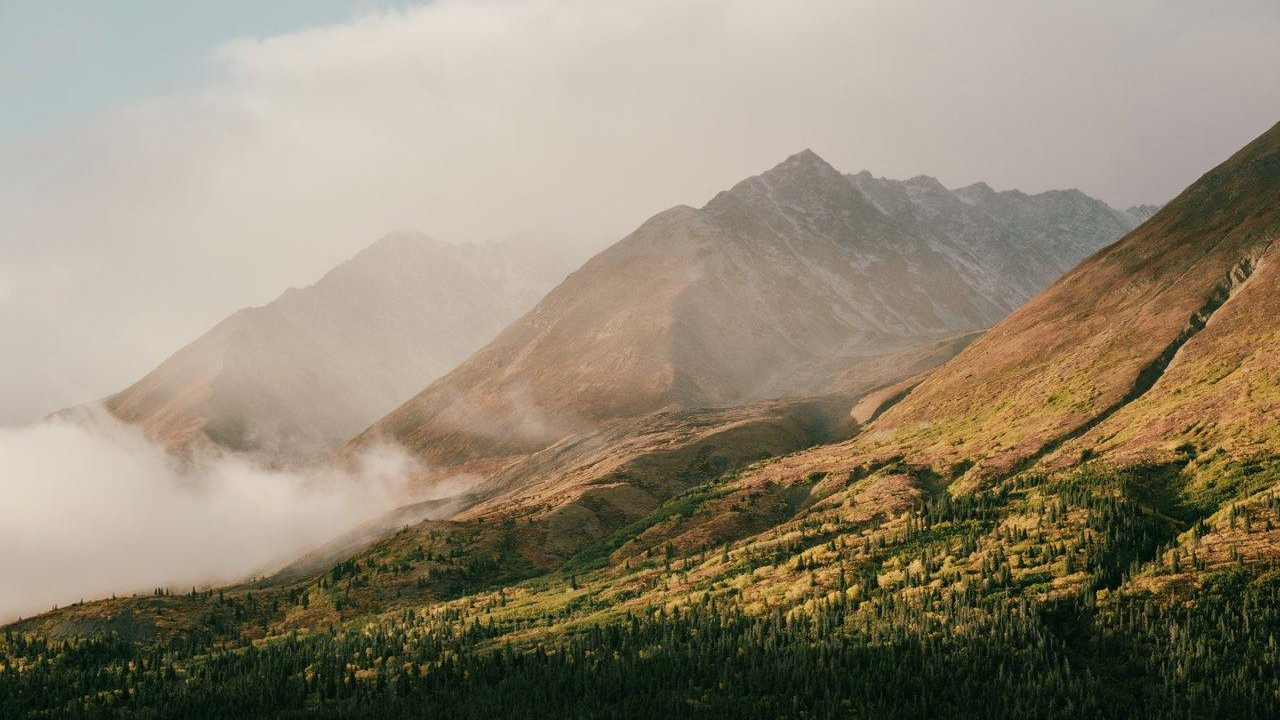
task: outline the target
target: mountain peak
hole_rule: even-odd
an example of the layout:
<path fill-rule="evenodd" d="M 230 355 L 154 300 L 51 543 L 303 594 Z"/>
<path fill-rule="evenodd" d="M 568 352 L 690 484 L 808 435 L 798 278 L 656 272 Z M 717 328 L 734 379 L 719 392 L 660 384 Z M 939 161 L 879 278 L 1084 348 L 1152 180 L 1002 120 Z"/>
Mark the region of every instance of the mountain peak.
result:
<path fill-rule="evenodd" d="M 840 174 L 835 168 L 811 149 L 806 148 L 789 156 L 782 162 L 763 174 L 761 177 L 789 176 L 793 175 L 814 173 L 822 175 L 840 176 Z"/>
<path fill-rule="evenodd" d="M 561 275 L 496 251 L 479 259 L 475 246 L 445 242 L 420 233 L 394 232 L 381 238 L 304 288 L 290 288 L 266 305 L 239 311 L 175 354 L 137 382 L 104 400 L 107 410 L 173 451 L 185 452 L 218 446 L 250 454 L 271 463 L 311 462 L 325 457 L 349 438 L 476 350 L 511 320 L 525 312 Z"/>
<path fill-rule="evenodd" d="M 903 184 L 907 194 L 925 216 L 933 217 L 946 208 L 955 208 L 965 204 L 949 190 L 935 177 L 924 175 L 918 175 L 907 180 Z"/>
<path fill-rule="evenodd" d="M 784 205 L 795 211 L 801 207 L 818 213 L 840 203 L 836 197 L 854 198 L 856 203 L 863 203 L 861 196 L 854 190 L 845 176 L 810 149 L 805 149 L 790 156 L 767 171 L 741 181 L 728 190 L 717 195 L 704 208 L 716 214 L 741 210 L 746 207 L 777 208 Z"/>
<path fill-rule="evenodd" d="M 405 252 L 414 252 L 423 250 L 427 248 L 443 248 L 451 245 L 419 232 L 395 230 L 384 235 L 355 254 L 348 262 L 363 263 L 369 262 L 376 258 L 381 258 L 398 255 Z"/>
<path fill-rule="evenodd" d="M 816 152 L 809 148 L 805 148 L 789 156 L 783 163 L 826 163 Z"/>
<path fill-rule="evenodd" d="M 1131 205 L 1122 211 L 1137 223 L 1143 222 L 1160 210 L 1161 205 L 1155 204 L 1139 204 L 1137 205 Z"/>
<path fill-rule="evenodd" d="M 934 191 L 950 192 L 936 177 L 921 174 L 913 177 L 903 182 L 907 187 L 915 189 Z"/>
<path fill-rule="evenodd" d="M 401 230 L 394 230 L 387 233 L 372 243 L 369 247 L 411 243 L 430 243 L 439 242 L 421 232 Z"/>
<path fill-rule="evenodd" d="M 980 181 L 953 191 L 954 195 L 967 204 L 972 205 L 978 205 L 993 199 L 999 194 L 985 182 Z"/>

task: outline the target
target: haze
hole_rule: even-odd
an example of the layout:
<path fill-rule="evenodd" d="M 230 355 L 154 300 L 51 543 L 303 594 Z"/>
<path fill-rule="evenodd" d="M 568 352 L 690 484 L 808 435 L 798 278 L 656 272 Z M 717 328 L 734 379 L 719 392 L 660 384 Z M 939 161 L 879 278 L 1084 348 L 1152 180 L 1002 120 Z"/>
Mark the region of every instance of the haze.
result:
<path fill-rule="evenodd" d="M 998 188 L 1076 187 L 1116 205 L 1162 201 L 1273 121 L 1280 107 L 1280 47 L 1274 40 L 1280 6 L 1269 0 L 1206 4 L 1189 2 L 801 2 L 530 0 L 475 2 L 444 0 L 420 7 L 361 15 L 343 23 L 252 39 L 227 37 L 203 74 L 168 81 L 169 92 L 88 111 L 47 128 L 0 134 L 0 337 L 5 359 L 0 381 L 0 424 L 21 424 L 121 388 L 237 307 L 269 301 L 288 285 L 303 285 L 391 229 L 419 230 L 453 242 L 523 234 L 534 242 L 574 241 L 601 248 L 653 213 L 676 203 L 702 204 L 715 191 L 809 146 L 839 167 L 898 177 L 928 172 L 952 187 L 981 179 Z M 28 64 L 58 61 L 54 50 Z"/>
<path fill-rule="evenodd" d="M 808 147 L 844 171 L 902 178 L 928 173 L 952 188 L 982 180 L 999 189 L 1077 188 L 1119 207 L 1166 199 L 1270 123 L 1280 110 L 1280 52 L 1273 33 L 1280 11 L 1272 0 L 1236 0 L 1232 13 L 1194 3 L 866 2 L 807 0 L 783 4 L 726 0 L 443 0 L 402 10 L 374 10 L 331 25 L 297 9 L 297 31 L 281 33 L 282 22 L 242 25 L 209 46 L 201 71 L 179 71 L 181 35 L 156 44 L 153 23 L 114 24 L 115 42 L 168 48 L 129 70 L 152 94 L 122 93 L 69 111 L 48 125 L 0 124 L 0 426 L 0 525 L 0 572 L 13 581 L 0 596 L 0 616 L 24 613 L 103 594 L 234 580 L 296 555 L 404 501 L 401 489 L 415 469 L 395 451 L 375 450 L 371 465 L 352 473 L 270 471 L 233 454 L 181 467 L 133 429 L 100 417 L 91 424 L 35 423 L 48 414 L 120 391 L 234 311 L 307 284 L 391 231 L 416 231 L 451 242 L 505 239 L 585 259 L 668 206 L 703 204 L 717 192 Z M 30 92 L 6 96 L 32 118 L 63 86 L 32 87 L 22 73 L 60 59 L 57 43 L 11 62 L 2 74 Z M 102 73 L 125 70 L 106 52 Z M 0 37 L 23 36 L 22 26 L 8 25 Z M 0 21 L 20 23 L 22 15 L 5 10 Z"/>
<path fill-rule="evenodd" d="M 396 448 L 384 445 L 365 453 L 349 472 L 332 469 L 285 472 L 268 470 L 234 454 L 208 458 L 183 466 L 133 428 L 94 408 L 84 408 L 74 418 L 60 418 L 24 429 L 0 429 L 0 498 L 0 573 L 8 580 L 0 586 L 0 623 L 74 601 L 122 593 L 230 582 L 256 571 L 266 572 L 341 533 L 394 507 L 416 463 Z"/>

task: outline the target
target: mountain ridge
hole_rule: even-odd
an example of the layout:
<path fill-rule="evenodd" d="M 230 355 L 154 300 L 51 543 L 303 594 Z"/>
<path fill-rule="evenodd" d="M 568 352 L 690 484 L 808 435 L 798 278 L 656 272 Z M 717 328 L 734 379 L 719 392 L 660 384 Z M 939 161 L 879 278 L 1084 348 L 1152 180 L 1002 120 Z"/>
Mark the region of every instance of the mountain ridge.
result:
<path fill-rule="evenodd" d="M 148 436 L 180 454 L 224 450 L 250 453 L 270 462 L 313 462 L 324 458 L 372 419 L 394 407 L 423 383 L 444 372 L 539 297 L 559 277 L 557 253 L 547 251 L 542 266 L 518 260 L 518 251 L 500 244 L 449 244 L 418 233 L 398 232 L 385 236 L 304 288 L 289 288 L 268 304 L 239 310 L 181 349 L 133 385 L 102 400 L 107 410 L 122 420 L 140 425 Z"/>
<path fill-rule="evenodd" d="M 482 350 L 351 441 L 348 452 L 382 436 L 404 444 L 432 465 L 488 473 L 563 437 L 618 417 L 638 416 L 664 408 L 716 407 L 841 389 L 832 383 L 858 383 L 837 368 L 963 335 L 993 324 L 1061 270 L 1067 258 L 1115 239 L 1131 224 L 1121 213 L 1082 195 L 1036 225 L 1025 219 L 1037 210 L 1011 201 L 988 209 L 971 207 L 935 181 L 925 183 L 970 225 L 960 229 L 926 216 L 932 201 L 906 197 L 900 213 L 888 214 L 875 202 L 874 195 L 903 197 L 905 183 L 842 174 L 811 150 L 804 150 L 714 196 L 703 207 L 677 206 L 656 215 L 581 267 Z M 1004 276 L 1027 274 L 1017 290 L 997 292 Z"/>
<path fill-rule="evenodd" d="M 1050 286 L 1034 302 L 1019 309 L 926 382 L 885 417 L 877 433 L 903 433 L 903 438 L 883 445 L 887 453 L 923 438 L 910 428 L 927 415 L 930 436 L 945 437 L 944 424 L 968 425 L 965 435 L 970 444 L 1001 433 L 990 428 L 1019 427 L 1041 427 L 1026 439 L 1003 445 L 995 439 L 996 466 L 1005 467 L 1051 441 L 1051 427 L 1064 434 L 1124 397 L 1141 373 L 1171 345 L 1239 269 L 1268 248 L 1276 231 L 1276 151 L 1280 146 L 1280 129 L 1278 125 L 1206 174 L 1120 242 L 1103 249 Z M 1016 401 L 1020 410 L 984 417 L 979 410 L 994 407 L 1010 378 L 998 376 L 1004 368 L 1035 379 L 1037 395 Z M 956 387 L 974 388 L 977 395 L 957 396 Z M 1064 407 L 1064 411 L 1044 416 L 1042 408 Z M 944 451 L 942 456 L 958 462 L 962 454 Z M 1084 306 L 1074 298 L 1095 298 L 1095 304 Z M 932 453 L 913 453 L 925 461 Z M 975 380 L 956 383 L 970 374 Z M 1062 369 L 1046 369 L 1056 361 Z"/>

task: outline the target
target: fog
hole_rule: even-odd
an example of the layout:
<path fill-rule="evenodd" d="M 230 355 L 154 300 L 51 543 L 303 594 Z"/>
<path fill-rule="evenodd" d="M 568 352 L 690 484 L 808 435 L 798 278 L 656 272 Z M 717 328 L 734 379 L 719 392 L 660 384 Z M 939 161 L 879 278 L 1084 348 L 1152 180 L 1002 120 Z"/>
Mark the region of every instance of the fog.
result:
<path fill-rule="evenodd" d="M 52 420 L 22 429 L 0 429 L 0 605 L 0 623 L 77 601 L 168 587 L 180 589 L 230 581 L 269 570 L 401 504 L 408 476 L 422 469 L 397 448 L 385 445 L 367 450 L 345 471 L 331 468 L 292 472 L 271 471 L 230 454 L 182 464 L 145 439 L 136 428 L 122 424 L 100 410 L 87 410 L 77 417 Z"/>
<path fill-rule="evenodd" d="M 544 243 L 571 236 L 606 245 L 655 212 L 678 203 L 700 205 L 716 192 L 809 146 L 840 168 L 900 178 L 928 172 L 952 187 L 982 179 L 1000 189 L 1074 187 L 1118 205 L 1163 201 L 1280 117 L 1280 45 L 1274 38 L 1280 7 L 1274 0 L 1080 2 L 804 0 L 783 3 L 740 0 L 441 0 L 403 12 L 371 13 L 334 26 L 229 42 L 209 58 L 211 79 L 7 142 L 0 156 L 0 424 L 25 424 L 54 410 L 118 391 L 233 310 L 272 299 L 286 286 L 304 284 L 392 229 L 419 230 L 453 241 L 501 238 L 518 232 Z"/>
<path fill-rule="evenodd" d="M 681 202 L 699 206 L 720 190 L 809 146 L 838 167 L 898 178 L 928 173 L 953 187 L 983 179 L 999 189 L 1078 188 L 1115 205 L 1163 201 L 1280 118 L 1280 43 L 1274 42 L 1280 7 L 1274 0 L 1080 2 L 812 0 L 440 0 L 407 11 L 369 13 L 342 24 L 274 36 L 231 40 L 209 58 L 213 78 L 0 144 L 0 426 L 0 512 L 0 619 L 107 594 L 226 581 L 267 568 L 395 507 L 412 464 L 395 449 L 373 449 L 351 471 L 275 472 L 230 455 L 182 467 L 134 430 L 104 417 L 33 424 L 48 413 L 118 391 L 239 307 L 267 302 L 288 286 L 308 283 L 390 230 L 423 231 L 451 242 L 520 236 L 530 243 L 609 244 L 654 213 Z"/>

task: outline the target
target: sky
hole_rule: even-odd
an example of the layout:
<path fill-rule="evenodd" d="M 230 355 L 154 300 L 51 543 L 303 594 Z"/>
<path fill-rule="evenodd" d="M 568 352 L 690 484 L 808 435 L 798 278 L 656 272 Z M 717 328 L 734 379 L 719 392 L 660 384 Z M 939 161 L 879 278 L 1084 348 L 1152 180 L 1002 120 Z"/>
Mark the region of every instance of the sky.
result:
<path fill-rule="evenodd" d="M 1000 189 L 1078 188 L 1115 205 L 1164 201 L 1280 118 L 1280 4 L 1272 0 L 969 0 L 792 0 L 438 0 L 430 4 L 320 0 L 202 2 L 0 2 L 0 425 L 21 426 L 57 409 L 120 390 L 239 306 L 266 303 L 290 286 L 303 285 L 392 230 L 419 230 L 452 242 L 523 236 L 531 242 L 608 244 L 671 204 L 699 205 L 724 188 L 808 146 L 842 170 L 894 177 L 933 174 L 952 187 L 983 180 Z"/>
<path fill-rule="evenodd" d="M 0 108 L 0 146 L 52 127 L 64 128 L 102 108 L 215 80 L 218 66 L 212 53 L 231 38 L 263 36 L 345 21 L 373 11 L 406 7 L 412 3 L 368 0 L 227 0 L 223 2 L 144 0 L 49 0 L 41 3 L 6 0 L 0 3 Z"/>

